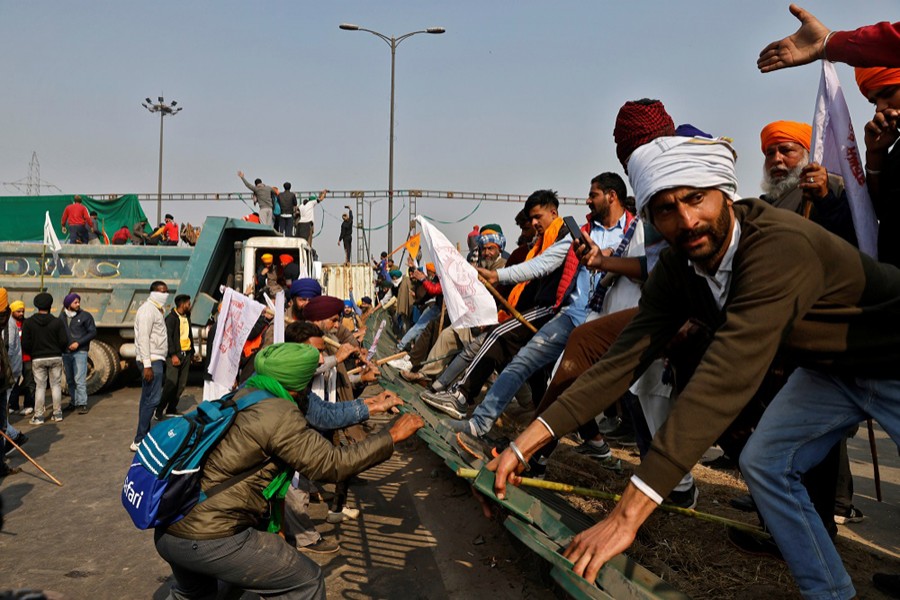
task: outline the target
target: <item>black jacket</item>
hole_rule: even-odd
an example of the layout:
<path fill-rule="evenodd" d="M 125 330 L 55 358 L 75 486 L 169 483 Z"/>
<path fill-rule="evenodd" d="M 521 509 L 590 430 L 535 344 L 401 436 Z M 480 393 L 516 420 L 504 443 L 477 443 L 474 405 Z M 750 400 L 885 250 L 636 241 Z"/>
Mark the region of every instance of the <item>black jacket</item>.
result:
<path fill-rule="evenodd" d="M 69 341 L 67 345 L 77 341 L 79 345 L 76 351 L 89 351 L 90 342 L 97 336 L 96 326 L 92 315 L 84 310 L 79 310 L 75 317 L 69 319 L 64 310 L 60 313 L 59 318 L 65 327 Z"/>
<path fill-rule="evenodd" d="M 24 353 L 31 355 L 32 360 L 46 358 L 61 357 L 66 350 L 69 343 L 65 325 L 60 319 L 48 313 L 36 313 L 24 321 L 22 331 L 22 347 Z"/>
<path fill-rule="evenodd" d="M 352 240 L 353 216 L 352 209 L 349 212 L 349 218 L 346 220 L 342 220 L 339 237 L 339 241 Z"/>
<path fill-rule="evenodd" d="M 168 354 L 170 357 L 181 353 L 180 332 L 180 321 L 179 316 L 173 308 L 165 318 L 165 322 L 167 330 L 168 348 Z M 193 337 L 190 334 L 191 346 L 188 352 L 194 353 Z M 190 314 L 187 312 L 186 316 L 188 323 L 189 331 L 191 328 Z"/>

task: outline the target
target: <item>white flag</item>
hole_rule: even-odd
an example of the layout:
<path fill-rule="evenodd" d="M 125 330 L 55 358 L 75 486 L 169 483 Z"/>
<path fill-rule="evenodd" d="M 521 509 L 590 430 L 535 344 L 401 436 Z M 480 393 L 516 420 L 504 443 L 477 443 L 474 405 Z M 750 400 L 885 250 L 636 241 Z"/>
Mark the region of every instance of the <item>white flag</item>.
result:
<path fill-rule="evenodd" d="M 867 189 L 863 165 L 856 141 L 847 105 L 833 63 L 822 60 L 822 73 L 813 122 L 811 160 L 822 165 L 830 172 L 842 175 L 860 251 L 877 259 L 877 221 Z"/>
<path fill-rule="evenodd" d="M 63 248 L 58 238 L 54 229 L 50 217 L 48 210 L 45 214 L 45 220 L 43 234 L 43 244 L 51 249 L 54 259 L 54 265 L 59 262 L 58 252 Z"/>
<path fill-rule="evenodd" d="M 263 305 L 237 292 L 230 288 L 226 288 L 222 299 L 213 347 L 208 370 L 214 382 L 229 389 L 233 386 L 239 370 L 243 348 L 251 330 L 264 309 Z"/>
<path fill-rule="evenodd" d="M 274 343 L 284 343 L 285 329 L 285 295 L 283 290 L 277 293 L 275 298 L 274 315 Z"/>
<path fill-rule="evenodd" d="M 417 221 L 422 229 L 424 245 L 434 260 L 436 271 L 440 279 L 446 308 L 451 320 L 452 327 L 457 329 L 498 324 L 497 309 L 493 298 L 490 293 L 478 279 L 478 274 L 474 267 L 468 263 L 451 242 L 422 216 L 418 216 Z"/>

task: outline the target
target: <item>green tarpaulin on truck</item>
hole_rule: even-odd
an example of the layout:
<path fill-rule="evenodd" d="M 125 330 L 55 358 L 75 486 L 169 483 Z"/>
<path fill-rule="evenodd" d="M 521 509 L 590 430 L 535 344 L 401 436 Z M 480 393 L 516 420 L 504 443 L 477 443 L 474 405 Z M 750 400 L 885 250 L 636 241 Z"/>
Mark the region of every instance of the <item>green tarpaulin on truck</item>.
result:
<path fill-rule="evenodd" d="M 61 242 L 65 243 L 67 236 L 62 234 L 61 219 L 64 208 L 73 202 L 74 195 L 54 195 L 50 196 L 0 196 L 0 213 L 3 217 L 0 221 L 0 241 L 42 241 L 45 213 L 49 211 L 51 221 Z M 99 220 L 110 240 L 117 229 L 126 226 L 131 229 L 134 224 L 146 218 L 136 195 L 124 195 L 114 199 L 101 200 L 82 195 L 83 204 L 90 211 L 97 211 Z"/>

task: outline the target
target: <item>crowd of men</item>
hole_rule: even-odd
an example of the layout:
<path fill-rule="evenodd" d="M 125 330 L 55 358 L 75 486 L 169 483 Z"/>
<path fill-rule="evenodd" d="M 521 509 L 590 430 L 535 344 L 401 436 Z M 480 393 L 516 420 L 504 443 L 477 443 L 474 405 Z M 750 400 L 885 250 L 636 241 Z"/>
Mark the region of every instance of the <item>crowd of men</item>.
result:
<path fill-rule="evenodd" d="M 894 202 L 900 186 L 900 24 L 883 23 L 851 32 L 831 32 L 808 12 L 790 7 L 802 24 L 798 32 L 763 49 L 758 65 L 765 72 L 825 58 L 854 64 L 859 88 L 876 110 L 864 128 L 865 174 L 879 226 L 878 259 L 862 254 L 843 180 L 810 159 L 812 126 L 774 116 L 760 131 L 762 182 L 758 195 L 736 179 L 736 153 L 727 139 L 675 121 L 658 99 L 627 101 L 616 116 L 612 135 L 620 164 L 586 180 L 588 213 L 575 230 L 564 223 L 555 191 L 536 190 L 515 217 L 516 247 L 507 252 L 507 236 L 499 222 L 477 227 L 468 236 L 469 259 L 484 282 L 496 290 L 498 325 L 462 329 L 451 328 L 437 267 L 414 256 L 401 268 L 385 251 L 374 265 L 378 297 L 346 300 L 324 294 L 320 283 L 290 268 L 292 256 L 264 254 L 249 295 L 287 293 L 283 324 L 267 309 L 251 329 L 235 382 L 206 382 L 205 398 L 264 389 L 272 397 L 241 412 L 204 467 L 203 489 L 232 481 L 234 491 L 199 504 L 183 520 L 155 532 L 156 549 L 173 569 L 177 599 L 214 596 L 218 580 L 272 598 L 325 598 L 322 572 L 304 553 L 333 553 L 340 547 L 319 534 L 306 511 L 317 481 L 338 482 L 327 519 L 334 522 L 359 513 L 346 505 L 348 478 L 390 456 L 394 446 L 424 424 L 408 414 L 374 436 L 359 424 L 401 403 L 390 391 L 365 399 L 359 397 L 380 375 L 361 342 L 376 306 L 390 313 L 399 351 L 408 353 L 403 378 L 422 387 L 421 399 L 446 417 L 460 450 L 489 461 L 499 498 L 525 474 L 541 478 L 561 437 L 577 431 L 580 453 L 603 464 L 612 454 L 608 440 L 635 440 L 642 460 L 608 517 L 576 536 L 564 553 L 578 574 L 593 582 L 604 563 L 631 546 L 640 527 L 661 503 L 693 509 L 700 493 L 690 470 L 710 447 L 717 444 L 746 480 L 751 496 L 735 502 L 758 514 L 772 541 L 729 529 L 728 536 L 739 549 L 776 556 L 787 563 L 804 598 L 852 598 L 857 594 L 833 543 L 837 523 L 855 523 L 864 517 L 853 503 L 845 439 L 869 416 L 900 443 L 900 243 L 892 236 L 900 214 Z M 73 409 L 88 413 L 83 367 L 96 327 L 75 293 L 66 297 L 58 317 L 52 314 L 53 297 L 43 292 L 33 298 L 35 314 L 24 320 L 24 303 L 10 302 L 0 288 L 0 329 L 3 333 L 0 398 L 16 410 L 21 395 L 33 426 L 44 422 L 46 386 L 51 387 L 53 421 L 63 420 L 60 381 L 65 371 Z M 135 317 L 134 334 L 142 385 L 137 430 L 130 448 L 137 453 L 154 419 L 177 418 L 188 369 L 198 355 L 192 341 L 189 296 L 175 296 L 169 313 L 168 285 L 157 280 Z M 253 192 L 260 222 L 310 240 L 313 234 L 312 210 L 326 192 L 299 207 L 288 182 L 282 192 L 237 174 Z M 495 423 L 513 401 L 534 408 L 536 418 L 512 441 L 492 436 Z M 75 209 L 63 217 L 80 241 L 90 217 Z M 879 574 L 875 585 L 896 594 L 897 577 Z M 0 424 L 13 438 L 28 439 L 8 428 L 4 405 Z M 207 357 L 214 353 L 215 322 L 208 334 Z M 275 331 L 284 327 L 284 343 L 275 343 Z M 266 511 L 271 497 L 281 509 Z"/>

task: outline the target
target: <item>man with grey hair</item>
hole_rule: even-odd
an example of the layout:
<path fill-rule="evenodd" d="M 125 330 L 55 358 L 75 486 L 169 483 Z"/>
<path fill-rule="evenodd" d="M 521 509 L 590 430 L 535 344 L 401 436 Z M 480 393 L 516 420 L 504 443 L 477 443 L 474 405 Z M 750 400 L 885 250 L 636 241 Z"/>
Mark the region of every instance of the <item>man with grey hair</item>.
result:
<path fill-rule="evenodd" d="M 853 244 L 857 245 L 850 207 L 845 193 L 842 177 L 828 173 L 823 166 L 809 161 L 812 130 L 809 124 L 790 121 L 775 121 L 765 126 L 761 132 L 761 148 L 765 158 L 761 186 L 763 192 L 762 199 L 776 207 L 785 209 L 805 216 Z"/>
<path fill-rule="evenodd" d="M 741 469 L 759 510 L 803 594 L 807 598 L 851 598 L 857 593 L 801 481 L 801 476 L 820 461 L 850 427 L 868 416 L 877 420 L 895 441 L 900 441 L 900 383 L 895 366 L 900 359 L 900 270 L 861 254 L 847 242 L 798 216 L 754 199 L 738 200 L 734 151 L 726 141 L 663 136 L 636 149 L 629 159 L 628 170 L 638 209 L 669 243 L 643 288 L 638 312 L 600 361 L 589 369 L 487 467 L 496 472 L 495 491 L 502 500 L 508 483 L 516 484 L 537 448 L 568 433 L 611 404 L 659 356 L 688 319 L 701 320 L 712 332 L 712 340 L 616 506 L 604 520 L 575 536 L 563 555 L 573 562 L 573 571 L 593 582 L 602 565 L 632 545 L 640 526 L 749 402 L 777 352 L 784 353 L 800 365 L 772 401 L 740 457 Z"/>

